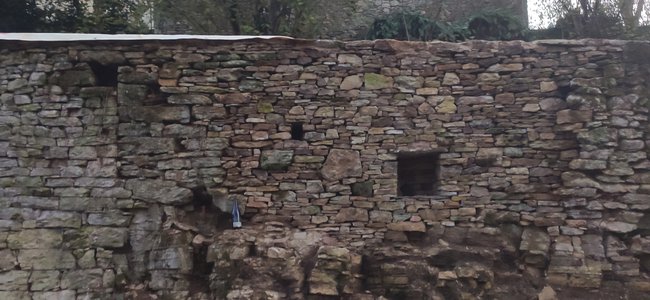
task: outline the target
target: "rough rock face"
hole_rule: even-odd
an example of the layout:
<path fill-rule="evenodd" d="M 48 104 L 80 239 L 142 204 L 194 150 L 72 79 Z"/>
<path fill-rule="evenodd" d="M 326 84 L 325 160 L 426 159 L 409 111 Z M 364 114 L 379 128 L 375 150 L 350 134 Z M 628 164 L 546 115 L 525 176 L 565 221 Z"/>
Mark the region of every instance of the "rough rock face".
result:
<path fill-rule="evenodd" d="M 0 51 L 0 299 L 381 299 L 533 299 L 614 298 L 644 299 L 650 297 L 650 169 L 648 135 L 650 76 L 646 53 L 650 52 L 649 43 L 616 41 L 467 42 L 462 44 L 383 41 L 347 42 L 273 40 L 267 41 L 125 42 L 116 44 L 4 43 Z M 237 202 L 245 228 L 233 231 L 229 213 Z"/>
<path fill-rule="evenodd" d="M 321 170 L 321 173 L 324 179 L 333 181 L 351 177 L 358 177 L 362 175 L 362 169 L 360 157 L 357 151 L 350 150 L 333 149 L 330 152 Z"/>

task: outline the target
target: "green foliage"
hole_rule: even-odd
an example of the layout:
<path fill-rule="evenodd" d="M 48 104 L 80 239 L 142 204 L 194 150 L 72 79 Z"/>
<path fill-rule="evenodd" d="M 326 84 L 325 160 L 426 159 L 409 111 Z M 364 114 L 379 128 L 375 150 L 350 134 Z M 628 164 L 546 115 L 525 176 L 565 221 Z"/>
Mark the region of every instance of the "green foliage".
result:
<path fill-rule="evenodd" d="M 192 33 L 201 34 L 242 34 L 265 35 L 288 35 L 296 37 L 311 38 L 317 37 L 322 28 L 321 23 L 332 14 L 341 12 L 324 10 L 324 6 L 335 6 L 346 14 L 353 12 L 355 7 L 355 0 L 331 0 L 327 3 L 321 1 L 303 0 L 185 0 L 181 6 L 174 0 L 157 0 L 156 7 L 156 18 L 165 31 L 166 26 L 177 24 L 185 24 Z"/>
<path fill-rule="evenodd" d="M 650 1 L 634 0 L 552 0 L 544 3 L 539 12 L 541 18 L 551 25 L 546 28 L 539 30 L 535 33 L 535 38 L 612 38 L 635 39 L 646 39 L 650 34 L 646 25 L 650 19 L 648 9 L 650 5 Z"/>
<path fill-rule="evenodd" d="M 148 31 L 147 27 L 142 18 L 146 8 L 141 1 L 133 0 L 104 0 L 100 1 L 95 1 L 94 12 L 82 18 L 82 22 L 77 31 L 85 32 L 106 33 L 144 33 Z"/>
<path fill-rule="evenodd" d="M 451 41 L 465 40 L 468 36 L 468 32 L 465 27 L 457 24 L 437 22 L 422 15 L 406 12 L 399 12 L 388 15 L 387 17 L 376 19 L 371 26 L 367 36 L 370 39 L 387 39 L 410 40 L 416 40 L 425 41 L 437 39 Z"/>
<path fill-rule="evenodd" d="M 28 1 L 26 0 L 2 0 L 0 3 L 0 32 L 27 32 L 34 31 L 41 15 L 36 5 L 35 0 Z"/>
<path fill-rule="evenodd" d="M 62 1 L 50 0 L 46 0 L 41 2 L 41 6 L 36 9 L 40 9 L 41 18 L 38 27 L 38 31 L 49 32 L 76 32 L 82 25 L 85 18 L 84 13 L 88 7 L 80 0 L 68 0 Z"/>
<path fill-rule="evenodd" d="M 522 23 L 520 19 L 507 12 L 498 10 L 480 12 L 470 17 L 468 24 L 468 29 L 473 37 L 474 39 L 491 40 L 508 40 L 523 39 L 526 31 L 526 26 Z"/>
<path fill-rule="evenodd" d="M 83 0 L 40 0 L 36 6 L 36 0 L 0 0 L 0 31 L 7 32 L 82 32 L 105 33 L 137 33 L 146 32 L 147 28 L 142 21 L 142 17 L 146 8 L 142 5 L 148 1 L 134 0 L 95 0 L 91 14 L 89 8 Z"/>
<path fill-rule="evenodd" d="M 391 14 L 384 18 L 379 18 L 375 20 L 368 31 L 367 38 L 375 39 L 421 40 L 419 41 L 440 40 L 453 42 L 465 40 L 471 38 L 493 40 L 503 40 L 522 39 L 525 35 L 525 26 L 514 16 L 506 12 L 500 11 L 486 11 L 475 15 L 465 22 L 461 22 L 451 23 L 432 20 L 420 14 L 405 12 L 399 12 Z"/>
<path fill-rule="evenodd" d="M 386 18 L 379 18 L 374 21 L 368 33 L 368 39 L 388 39 L 388 38 L 404 40 L 431 40 L 437 38 L 441 31 L 441 26 L 435 21 L 429 19 L 419 14 L 416 14 L 404 12 L 399 12 L 387 16 Z"/>

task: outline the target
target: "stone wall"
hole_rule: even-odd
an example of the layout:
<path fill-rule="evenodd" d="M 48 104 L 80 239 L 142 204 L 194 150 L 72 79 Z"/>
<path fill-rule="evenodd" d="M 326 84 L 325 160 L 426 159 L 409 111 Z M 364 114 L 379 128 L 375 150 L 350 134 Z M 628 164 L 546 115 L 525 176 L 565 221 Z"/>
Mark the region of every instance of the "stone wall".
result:
<path fill-rule="evenodd" d="M 61 43 L 1 42 L 0 67 L 0 299 L 104 299 L 169 297 L 175 299 L 323 299 L 317 297 L 349 297 L 353 299 L 472 299 L 477 297 L 519 299 L 560 297 L 645 298 L 650 288 L 650 162 L 648 158 L 648 117 L 650 89 L 649 43 L 593 40 L 577 41 L 425 43 L 386 41 L 331 42 L 276 39 L 240 41 L 154 41 Z M 434 169 L 436 184 L 430 195 L 410 196 L 398 187 L 398 159 L 426 152 Z M 231 230 L 229 213 L 235 199 L 242 210 L 244 229 Z"/>

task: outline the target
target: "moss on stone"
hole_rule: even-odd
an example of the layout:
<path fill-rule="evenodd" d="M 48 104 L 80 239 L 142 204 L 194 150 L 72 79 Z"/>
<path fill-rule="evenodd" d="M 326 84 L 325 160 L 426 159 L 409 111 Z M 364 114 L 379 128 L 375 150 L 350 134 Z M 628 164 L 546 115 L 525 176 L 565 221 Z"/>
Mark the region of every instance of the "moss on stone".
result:
<path fill-rule="evenodd" d="M 365 73 L 364 76 L 364 80 L 365 88 L 369 90 L 388 88 L 392 87 L 393 81 L 393 79 L 389 77 L 380 74 L 372 73 Z"/>
<path fill-rule="evenodd" d="M 274 108 L 272 104 L 268 102 L 259 102 L 257 108 L 259 113 L 269 113 L 274 112 Z"/>

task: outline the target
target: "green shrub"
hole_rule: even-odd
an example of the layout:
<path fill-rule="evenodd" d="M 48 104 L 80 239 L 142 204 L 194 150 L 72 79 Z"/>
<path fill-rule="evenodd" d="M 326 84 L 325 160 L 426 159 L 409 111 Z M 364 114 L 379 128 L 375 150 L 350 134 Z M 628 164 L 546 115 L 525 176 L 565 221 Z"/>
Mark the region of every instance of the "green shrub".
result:
<path fill-rule="evenodd" d="M 500 10 L 478 12 L 470 18 L 467 27 L 469 31 L 474 39 L 491 40 L 507 40 L 524 39 L 526 30 L 526 26 L 522 23 L 520 19 L 508 12 Z"/>
<path fill-rule="evenodd" d="M 508 13 L 503 11 L 489 11 L 473 15 L 470 19 L 464 22 L 442 22 L 430 19 L 418 13 L 406 12 L 398 12 L 390 14 L 386 17 L 375 19 L 370 28 L 367 35 L 367 39 L 383 39 L 416 40 L 422 41 L 439 40 L 454 42 L 461 41 L 471 38 L 494 40 L 505 40 L 520 39 L 524 38 L 526 32 L 526 28 L 519 19 Z"/>
<path fill-rule="evenodd" d="M 388 39 L 411 40 L 420 40 L 424 41 L 436 39 L 442 30 L 438 23 L 421 15 L 407 12 L 398 12 L 389 15 L 384 18 L 379 18 L 374 21 L 368 33 L 368 39 Z"/>

